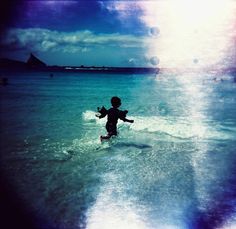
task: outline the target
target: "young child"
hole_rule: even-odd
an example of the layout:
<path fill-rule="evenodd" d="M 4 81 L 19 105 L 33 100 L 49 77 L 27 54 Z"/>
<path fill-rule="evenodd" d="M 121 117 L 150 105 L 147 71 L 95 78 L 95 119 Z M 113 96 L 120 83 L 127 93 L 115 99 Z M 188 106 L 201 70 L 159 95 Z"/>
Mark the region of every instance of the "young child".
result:
<path fill-rule="evenodd" d="M 106 136 L 102 136 L 100 137 L 101 141 L 105 139 L 109 139 L 113 136 L 116 136 L 117 134 L 117 125 L 118 119 L 120 119 L 125 122 L 129 122 L 132 123 L 135 121 L 133 120 L 126 119 L 126 114 L 129 112 L 126 110 L 122 111 L 118 109 L 120 107 L 121 103 L 121 99 L 118 97 L 112 97 L 111 99 L 112 109 L 111 107 L 108 111 L 104 106 L 100 109 L 98 106 L 98 112 L 101 114 L 95 115 L 100 119 L 105 117 L 107 114 L 107 118 L 106 129 L 108 133 Z"/>

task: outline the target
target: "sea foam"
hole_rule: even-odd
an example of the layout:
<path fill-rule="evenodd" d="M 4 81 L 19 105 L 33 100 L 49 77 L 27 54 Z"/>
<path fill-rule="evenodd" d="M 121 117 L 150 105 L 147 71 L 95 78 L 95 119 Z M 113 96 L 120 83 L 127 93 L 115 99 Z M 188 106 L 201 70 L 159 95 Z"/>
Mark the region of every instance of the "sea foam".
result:
<path fill-rule="evenodd" d="M 180 118 L 168 116 L 162 117 L 164 116 L 130 116 L 127 118 L 135 120 L 132 124 L 127 122 L 124 124 L 123 120 L 118 120 L 118 128 L 124 125 L 129 126 L 130 130 L 141 132 L 158 133 L 172 136 L 173 137 L 184 139 L 197 138 L 220 139 L 229 139 L 232 137 L 229 133 L 220 131 L 221 127 L 217 126 L 213 127 L 208 125 L 207 122 L 199 120 L 194 120 L 188 119 L 181 117 Z M 96 117 L 96 112 L 90 110 L 86 110 L 82 115 L 85 122 L 94 122 L 98 125 L 105 125 L 107 120 L 106 118 L 100 119 Z"/>

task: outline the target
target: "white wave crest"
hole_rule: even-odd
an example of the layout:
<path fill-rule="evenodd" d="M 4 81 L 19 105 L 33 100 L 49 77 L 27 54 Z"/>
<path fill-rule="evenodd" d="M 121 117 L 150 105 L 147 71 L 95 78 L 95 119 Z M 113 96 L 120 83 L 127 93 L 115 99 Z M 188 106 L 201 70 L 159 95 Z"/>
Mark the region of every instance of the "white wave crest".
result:
<path fill-rule="evenodd" d="M 219 131 L 220 127 L 213 127 L 208 125 L 207 123 L 200 120 L 193 120 L 181 117 L 171 117 L 151 116 L 147 117 L 141 116 L 130 116 L 127 118 L 135 120 L 133 124 L 127 123 L 123 124 L 123 121 L 119 120 L 118 127 L 122 124 L 123 125 L 128 126 L 131 130 L 140 132 L 141 131 L 152 133 L 157 132 L 169 135 L 174 137 L 186 139 L 184 138 L 192 138 L 197 137 L 201 138 L 224 139 L 228 139 L 232 137 L 228 134 L 221 131 Z M 88 122 L 93 121 L 100 125 L 105 125 L 107 118 L 100 119 L 95 116 L 96 112 L 87 110 L 83 113 L 83 117 L 84 121 Z"/>
<path fill-rule="evenodd" d="M 84 112 L 83 113 L 82 115 L 84 120 L 87 121 L 95 120 L 99 119 L 95 116 L 96 114 L 96 112 L 88 110 Z"/>

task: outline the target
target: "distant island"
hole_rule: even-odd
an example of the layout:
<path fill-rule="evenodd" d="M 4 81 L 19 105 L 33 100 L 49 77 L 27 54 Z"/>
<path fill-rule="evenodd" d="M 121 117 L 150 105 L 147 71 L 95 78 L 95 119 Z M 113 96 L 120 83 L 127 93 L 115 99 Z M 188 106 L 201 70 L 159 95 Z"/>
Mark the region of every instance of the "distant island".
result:
<path fill-rule="evenodd" d="M 146 73 L 158 74 L 159 72 L 159 68 L 141 67 L 109 67 L 101 66 L 103 67 L 91 66 L 83 66 L 85 65 L 77 66 L 49 66 L 34 55 L 31 52 L 30 56 L 26 62 L 19 61 L 5 58 L 0 59 L 0 68 L 1 70 L 16 71 L 39 71 L 60 72 L 78 72 L 99 73 L 112 73 L 133 74 L 148 74 Z"/>
<path fill-rule="evenodd" d="M 34 71 L 38 71 L 51 72 L 52 75 L 55 72 L 70 72 L 93 73 L 111 73 L 116 74 L 114 73 L 121 74 L 150 74 L 167 73 L 171 73 L 176 74 L 185 72 L 186 73 L 202 72 L 207 73 L 214 75 L 223 74 L 232 74 L 236 77 L 236 67 L 223 68 L 220 66 L 213 68 L 190 68 L 186 67 L 181 69 L 181 66 L 177 68 L 169 68 L 147 67 L 110 67 L 104 66 L 100 67 L 96 66 L 83 66 L 85 65 L 77 66 L 56 66 L 58 65 L 50 66 L 48 65 L 31 53 L 27 61 L 26 62 L 14 60 L 6 58 L 0 58 L 0 70 L 0 74 L 3 74 L 1 72 L 13 72 L 19 71 L 23 72 Z"/>

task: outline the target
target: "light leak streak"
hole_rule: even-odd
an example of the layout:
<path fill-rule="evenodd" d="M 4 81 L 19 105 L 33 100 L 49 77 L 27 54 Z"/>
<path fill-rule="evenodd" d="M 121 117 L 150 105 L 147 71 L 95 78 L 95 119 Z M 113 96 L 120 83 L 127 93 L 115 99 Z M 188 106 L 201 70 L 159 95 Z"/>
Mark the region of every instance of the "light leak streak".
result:
<path fill-rule="evenodd" d="M 151 28 L 160 28 L 160 36 L 153 38 L 152 42 L 149 42 L 149 48 L 147 52 L 147 56 L 157 56 L 160 60 L 160 67 L 198 67 L 208 67 L 218 65 L 227 65 L 231 63 L 226 63 L 224 58 L 229 55 L 233 55 L 233 51 L 235 44 L 234 40 L 236 35 L 234 25 L 235 27 L 236 13 L 236 2 L 229 0 L 224 1 L 222 0 L 215 1 L 211 0 L 201 0 L 197 1 L 189 0 L 179 0 L 173 1 L 161 1 L 139 2 L 140 6 L 143 10 L 144 14 L 141 18 L 146 25 Z M 229 62 L 233 60 L 232 59 L 227 61 Z"/>

